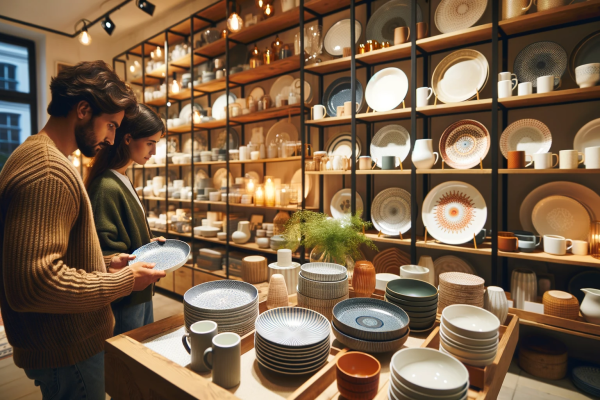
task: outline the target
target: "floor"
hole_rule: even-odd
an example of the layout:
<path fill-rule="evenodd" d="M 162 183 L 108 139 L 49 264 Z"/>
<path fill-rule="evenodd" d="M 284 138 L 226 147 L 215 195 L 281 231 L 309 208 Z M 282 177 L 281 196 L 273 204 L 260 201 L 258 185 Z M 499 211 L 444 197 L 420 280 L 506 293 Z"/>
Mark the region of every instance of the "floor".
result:
<path fill-rule="evenodd" d="M 575 388 L 569 379 L 565 379 L 558 381 L 547 381 L 531 376 L 519 368 L 517 362 L 513 360 L 497 400 L 572 400 L 595 399 L 583 394 Z M 38 388 L 25 375 L 23 371 L 15 366 L 11 356 L 0 361 L 0 399 L 5 400 L 38 400 L 42 397 Z M 157 321 L 176 314 L 182 312 L 182 305 L 180 301 L 161 294 L 156 293 L 153 300 L 154 308 L 154 319 Z"/>

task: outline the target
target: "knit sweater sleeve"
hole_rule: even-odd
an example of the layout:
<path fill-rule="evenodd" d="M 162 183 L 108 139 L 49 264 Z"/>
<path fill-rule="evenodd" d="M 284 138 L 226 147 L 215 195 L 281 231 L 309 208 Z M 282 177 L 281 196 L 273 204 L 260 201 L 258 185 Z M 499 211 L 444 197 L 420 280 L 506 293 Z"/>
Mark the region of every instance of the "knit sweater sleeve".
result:
<path fill-rule="evenodd" d="M 5 266 L 12 264 L 10 268 L 3 268 L 5 293 L 10 306 L 14 311 L 63 314 L 89 312 L 101 309 L 116 299 L 130 294 L 133 288 L 134 279 L 131 269 L 125 268 L 116 273 L 98 272 L 87 273 L 81 265 L 66 265 L 63 259 L 68 245 L 72 227 L 77 219 L 80 205 L 75 196 L 64 181 L 51 174 L 48 174 L 15 190 L 5 217 L 3 260 Z M 47 198 L 41 198 L 40 193 L 46 194 Z M 90 260 L 87 262 L 99 262 L 99 260 Z"/>

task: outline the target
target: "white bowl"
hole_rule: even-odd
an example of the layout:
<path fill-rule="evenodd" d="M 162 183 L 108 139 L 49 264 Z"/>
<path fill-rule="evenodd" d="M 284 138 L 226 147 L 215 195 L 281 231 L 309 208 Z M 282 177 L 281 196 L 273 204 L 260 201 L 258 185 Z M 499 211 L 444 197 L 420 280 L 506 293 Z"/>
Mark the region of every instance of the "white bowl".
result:
<path fill-rule="evenodd" d="M 493 344 L 498 343 L 499 338 L 499 334 L 494 337 L 486 339 L 475 339 L 456 334 L 456 333 L 450 330 L 445 324 L 443 320 L 440 325 L 440 330 L 449 337 L 454 340 L 464 345 L 469 346 L 478 346 L 482 347 L 489 346 Z"/>
<path fill-rule="evenodd" d="M 206 237 L 216 237 L 218 232 L 221 230 L 218 228 L 207 226 L 199 226 L 201 227 L 197 227 L 199 231 L 201 236 Z"/>
<path fill-rule="evenodd" d="M 490 351 L 497 348 L 498 342 L 497 338 L 492 344 L 488 345 L 479 345 L 473 346 L 464 344 L 451 338 L 443 329 L 440 329 L 440 337 L 446 342 L 454 346 L 466 351 L 481 352 Z"/>
<path fill-rule="evenodd" d="M 600 81 L 600 63 L 589 63 L 577 67 L 575 70 L 576 81 L 580 88 L 584 88 L 591 87 L 597 85 Z"/>
<path fill-rule="evenodd" d="M 227 232 L 218 232 L 217 235 L 218 239 L 221 240 L 225 241 L 227 238 Z"/>
<path fill-rule="evenodd" d="M 376 274 L 376 289 L 378 290 L 385 291 L 388 282 L 392 280 L 399 279 L 399 275 L 387 273 L 378 273 L 380 274 Z"/>
<path fill-rule="evenodd" d="M 390 367 L 400 381 L 409 388 L 427 395 L 442 396 L 446 396 L 456 394 L 463 390 L 469 379 L 469 374 L 465 366 L 456 359 L 440 352 L 434 349 L 424 348 L 406 348 L 395 353 L 390 362 Z"/>
<path fill-rule="evenodd" d="M 495 356 L 488 359 L 483 360 L 479 360 L 468 358 L 458 356 L 449 352 L 444 348 L 440 345 L 440 352 L 442 353 L 453 357 L 460 361 L 461 363 L 477 367 L 484 367 L 492 364 L 495 358 Z"/>
<path fill-rule="evenodd" d="M 468 382 L 461 391 L 451 395 L 442 395 L 438 396 L 434 395 L 427 395 L 408 387 L 402 383 L 394 371 L 391 371 L 390 378 L 390 387 L 396 397 L 396 398 L 403 399 L 427 400 L 431 399 L 440 400 L 461 400 L 467 395 L 468 389 Z"/>
<path fill-rule="evenodd" d="M 464 349 L 458 346 L 455 346 L 450 343 L 442 338 L 440 341 L 440 345 L 448 352 L 453 355 L 465 358 L 476 360 L 484 360 L 492 358 L 495 358 L 497 351 L 497 347 L 487 351 L 482 352 L 478 352 Z"/>
<path fill-rule="evenodd" d="M 256 240 L 256 242 L 259 248 L 269 248 L 269 238 L 261 237 L 257 237 Z"/>
<path fill-rule="evenodd" d="M 442 312 L 442 318 L 447 328 L 456 333 L 463 336 L 476 339 L 489 339 L 495 337 L 498 333 L 500 322 L 498 318 L 490 312 L 482 308 L 474 306 L 462 304 L 456 304 L 444 308 Z"/>
<path fill-rule="evenodd" d="M 400 267 L 400 277 L 402 278 L 415 279 L 424 281 L 428 282 L 429 274 L 429 268 L 417 265 L 404 265 Z"/>

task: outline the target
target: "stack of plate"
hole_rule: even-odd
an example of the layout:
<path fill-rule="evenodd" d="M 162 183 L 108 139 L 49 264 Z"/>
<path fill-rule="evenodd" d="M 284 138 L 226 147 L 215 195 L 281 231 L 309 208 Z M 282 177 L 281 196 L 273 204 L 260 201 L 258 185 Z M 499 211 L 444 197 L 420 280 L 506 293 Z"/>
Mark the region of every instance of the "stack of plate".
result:
<path fill-rule="evenodd" d="M 600 369 L 596 367 L 590 366 L 581 366 L 573 369 L 572 374 L 573 382 L 578 388 L 587 393 L 600 398 Z"/>
<path fill-rule="evenodd" d="M 226 332 L 233 332 L 242 336 L 254 330 L 254 322 L 259 313 L 258 308 L 259 297 L 257 288 L 245 282 L 232 280 L 220 280 L 200 284 L 188 290 L 184 295 L 184 315 L 185 325 L 188 330 L 193 323 L 204 320 L 210 320 L 217 323 L 219 333 Z"/>
<path fill-rule="evenodd" d="M 469 373 L 464 365 L 451 356 L 429 348 L 406 348 L 395 353 L 390 362 L 390 383 L 388 395 L 388 399 L 392 400 L 411 399 L 427 400 L 432 399 L 457 400 L 466 400 L 469 386 Z"/>
<path fill-rule="evenodd" d="M 481 308 L 468 305 L 453 305 L 445 308 L 442 314 L 440 332 L 440 351 L 451 355 L 466 364 L 479 367 L 484 367 L 493 363 L 496 356 L 499 338 L 499 331 L 500 321 L 494 314 Z"/>
<path fill-rule="evenodd" d="M 398 350 L 406 342 L 409 332 L 409 317 L 402 309 L 393 304 L 376 299 L 368 298 L 351 298 L 338 303 L 333 309 L 332 329 L 338 341 L 352 349 L 371 353 L 388 352 Z"/>
<path fill-rule="evenodd" d="M 407 313 L 410 319 L 409 326 L 410 330 L 415 331 L 422 331 L 431 329 L 435 323 L 438 305 L 438 290 L 432 285 L 423 281 L 412 279 L 398 279 L 388 282 L 386 287 L 385 300 L 401 308 Z"/>
<path fill-rule="evenodd" d="M 297 307 L 281 307 L 264 312 L 256 319 L 255 350 L 258 363 L 269 370 L 288 375 L 301 375 L 317 371 L 327 362 L 330 350 L 330 323 L 324 316 L 314 311 Z"/>
<path fill-rule="evenodd" d="M 484 303 L 484 279 L 475 275 L 459 272 L 447 272 L 439 275 L 439 312 L 443 311 L 445 307 L 455 304 L 467 304 L 479 307 L 483 307 Z"/>
<path fill-rule="evenodd" d="M 331 263 L 307 263 L 302 266 L 298 277 L 297 296 L 298 306 L 313 310 L 324 315 L 330 321 L 332 317 L 332 310 L 335 305 L 343 300 L 348 299 L 349 295 L 349 289 L 347 269 L 343 266 Z"/>

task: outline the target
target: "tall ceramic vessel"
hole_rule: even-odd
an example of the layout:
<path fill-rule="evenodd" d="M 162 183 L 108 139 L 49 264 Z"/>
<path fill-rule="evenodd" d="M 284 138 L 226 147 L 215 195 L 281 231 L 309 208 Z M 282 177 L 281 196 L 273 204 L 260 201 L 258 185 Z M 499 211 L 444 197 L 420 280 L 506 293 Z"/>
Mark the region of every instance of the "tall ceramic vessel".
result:
<path fill-rule="evenodd" d="M 240 221 L 238 224 L 238 230 L 233 233 L 232 236 L 232 241 L 237 244 L 243 244 L 249 241 L 250 237 L 251 237 L 249 221 Z"/>
<path fill-rule="evenodd" d="M 515 269 L 512 274 L 511 279 L 511 292 L 514 308 L 523 309 L 525 301 L 535 302 L 537 293 L 537 279 L 536 275 L 533 271 L 526 269 Z"/>
<path fill-rule="evenodd" d="M 596 289 L 586 288 L 581 290 L 586 294 L 580 308 L 582 314 L 584 319 L 588 322 L 593 324 L 600 325 L 600 290 Z"/>
<path fill-rule="evenodd" d="M 415 141 L 415 146 L 411 158 L 413 163 L 417 169 L 429 169 L 433 167 L 437 162 L 439 158 L 439 153 L 433 152 L 432 139 L 420 139 Z"/>
<path fill-rule="evenodd" d="M 508 301 L 505 293 L 503 289 L 499 287 L 493 286 L 489 286 L 486 291 L 484 295 L 484 308 L 492 313 L 497 316 L 501 324 L 505 324 L 504 323 L 507 317 L 508 311 Z"/>
<path fill-rule="evenodd" d="M 355 262 L 354 271 L 352 278 L 352 284 L 355 293 L 355 297 L 371 297 L 375 289 L 376 283 L 376 272 L 372 263 L 365 260 Z"/>
<path fill-rule="evenodd" d="M 418 265 L 429 269 L 429 278 L 428 282 L 432 284 L 436 283 L 435 282 L 435 269 L 432 257 L 424 255 L 419 258 Z"/>

